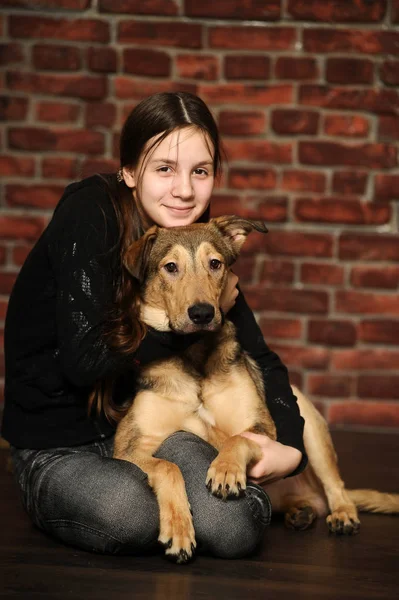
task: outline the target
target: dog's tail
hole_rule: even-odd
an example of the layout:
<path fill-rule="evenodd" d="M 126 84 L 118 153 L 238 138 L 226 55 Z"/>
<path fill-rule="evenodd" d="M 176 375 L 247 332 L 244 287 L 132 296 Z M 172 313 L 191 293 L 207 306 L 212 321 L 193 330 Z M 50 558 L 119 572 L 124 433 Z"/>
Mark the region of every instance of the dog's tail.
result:
<path fill-rule="evenodd" d="M 355 490 L 347 490 L 349 497 L 354 503 L 358 509 L 362 512 L 382 513 L 389 514 L 399 514 L 399 494 L 383 493 L 375 490 L 365 489 L 357 489 Z"/>

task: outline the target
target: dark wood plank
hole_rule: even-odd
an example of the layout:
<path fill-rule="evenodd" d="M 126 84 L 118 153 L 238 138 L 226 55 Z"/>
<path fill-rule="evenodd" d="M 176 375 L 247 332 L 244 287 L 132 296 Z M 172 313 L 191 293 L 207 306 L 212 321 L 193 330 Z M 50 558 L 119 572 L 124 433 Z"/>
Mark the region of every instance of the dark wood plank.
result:
<path fill-rule="evenodd" d="M 352 537 L 336 537 L 328 533 L 325 523 L 320 521 L 307 531 L 299 533 L 285 529 L 281 517 L 275 517 L 259 550 L 252 557 L 231 561 L 201 556 L 187 566 L 177 566 L 166 561 L 161 553 L 149 556 L 106 556 L 92 554 L 61 545 L 33 527 L 21 508 L 12 477 L 4 472 L 5 451 L 0 454 L 0 599 L 44 598 L 51 599 L 84 598 L 88 600 L 155 599 L 175 598 L 180 600 L 214 598 L 242 599 L 248 597 L 254 600 L 299 598 L 314 599 L 392 599 L 398 597 L 399 575 L 399 517 L 361 514 L 362 525 L 360 535 Z M 372 487 L 386 491 L 399 492 L 399 435 L 334 431 L 333 436 L 340 460 L 341 471 L 348 487 Z"/>

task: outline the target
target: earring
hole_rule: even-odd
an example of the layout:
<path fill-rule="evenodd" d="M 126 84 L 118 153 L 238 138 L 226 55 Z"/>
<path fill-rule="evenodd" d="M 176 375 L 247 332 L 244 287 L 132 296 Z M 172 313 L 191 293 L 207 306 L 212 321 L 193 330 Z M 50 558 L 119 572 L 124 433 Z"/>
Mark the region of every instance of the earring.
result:
<path fill-rule="evenodd" d="M 117 171 L 116 176 L 118 183 L 122 183 L 124 180 L 123 175 L 123 171 L 122 167 Z"/>

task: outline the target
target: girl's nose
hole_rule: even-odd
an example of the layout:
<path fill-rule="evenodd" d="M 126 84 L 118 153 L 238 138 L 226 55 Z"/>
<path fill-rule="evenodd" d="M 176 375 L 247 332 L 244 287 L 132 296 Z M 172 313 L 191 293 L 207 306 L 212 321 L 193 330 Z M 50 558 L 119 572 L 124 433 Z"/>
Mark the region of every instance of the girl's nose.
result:
<path fill-rule="evenodd" d="M 191 198 L 193 195 L 193 188 L 190 176 L 181 174 L 182 175 L 177 175 L 173 178 L 172 187 L 172 196 L 176 197 L 185 198 Z"/>

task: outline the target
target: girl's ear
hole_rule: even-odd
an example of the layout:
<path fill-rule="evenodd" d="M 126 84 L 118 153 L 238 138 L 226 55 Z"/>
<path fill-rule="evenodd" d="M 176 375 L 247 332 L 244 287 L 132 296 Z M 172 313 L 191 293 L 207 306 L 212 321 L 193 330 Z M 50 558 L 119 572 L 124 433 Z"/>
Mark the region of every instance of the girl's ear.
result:
<path fill-rule="evenodd" d="M 147 269 L 152 248 L 158 234 L 158 226 L 153 226 L 140 238 L 132 243 L 127 250 L 124 256 L 123 263 L 125 267 L 133 277 L 137 279 L 141 284 L 145 277 Z"/>
<path fill-rule="evenodd" d="M 122 170 L 123 178 L 125 182 L 125 183 L 129 188 L 133 188 L 136 187 L 136 180 L 135 175 L 133 170 L 129 170 L 127 167 L 123 167 Z"/>

